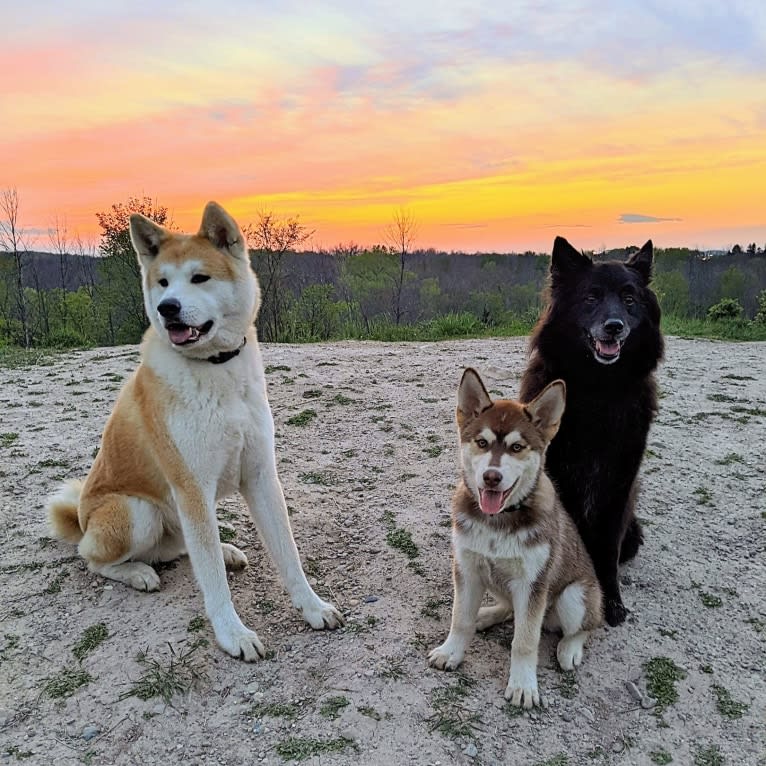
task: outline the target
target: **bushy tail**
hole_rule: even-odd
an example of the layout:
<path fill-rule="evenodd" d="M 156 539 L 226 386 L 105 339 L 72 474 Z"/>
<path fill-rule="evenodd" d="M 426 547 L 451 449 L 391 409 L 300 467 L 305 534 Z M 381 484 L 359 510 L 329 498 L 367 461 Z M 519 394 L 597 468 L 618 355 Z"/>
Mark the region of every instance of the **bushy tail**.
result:
<path fill-rule="evenodd" d="M 78 510 L 79 500 L 82 488 L 82 482 L 78 480 L 71 480 L 63 484 L 57 493 L 50 497 L 47 504 L 47 508 L 49 525 L 54 536 L 58 539 L 67 541 L 77 545 L 83 536 L 78 519 Z"/>

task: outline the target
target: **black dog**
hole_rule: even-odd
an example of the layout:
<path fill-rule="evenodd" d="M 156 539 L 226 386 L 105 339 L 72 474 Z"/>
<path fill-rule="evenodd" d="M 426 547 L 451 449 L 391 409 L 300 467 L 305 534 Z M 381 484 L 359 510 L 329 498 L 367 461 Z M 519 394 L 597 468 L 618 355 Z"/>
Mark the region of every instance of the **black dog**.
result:
<path fill-rule="evenodd" d="M 577 524 L 593 562 L 604 593 L 605 618 L 612 627 L 623 622 L 627 613 L 619 593 L 618 564 L 635 556 L 644 536 L 634 513 L 638 469 L 644 452 L 649 428 L 657 407 L 654 371 L 663 354 L 659 305 L 649 286 L 654 255 L 651 240 L 625 262 L 595 262 L 572 247 L 565 239 L 557 236 L 552 252 L 549 302 L 530 340 L 531 358 L 521 384 L 521 401 L 529 402 L 549 383 L 559 377 L 567 383 L 567 405 L 558 433 L 548 449 L 546 468 L 557 486 L 563 504 Z"/>

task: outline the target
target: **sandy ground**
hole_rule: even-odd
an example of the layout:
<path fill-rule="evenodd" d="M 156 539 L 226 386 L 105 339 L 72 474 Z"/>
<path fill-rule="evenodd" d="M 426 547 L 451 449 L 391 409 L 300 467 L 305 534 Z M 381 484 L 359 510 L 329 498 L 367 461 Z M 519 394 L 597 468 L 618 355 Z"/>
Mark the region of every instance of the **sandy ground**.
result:
<path fill-rule="evenodd" d="M 464 364 L 476 365 L 495 394 L 514 396 L 525 361 L 525 339 L 415 344 L 343 343 L 262 348 L 277 427 L 278 461 L 299 549 L 312 584 L 346 613 L 348 626 L 334 633 L 312 633 L 290 606 L 239 497 L 220 505 L 219 516 L 251 561 L 248 569 L 229 578 L 241 618 L 257 630 L 271 652 L 268 659 L 251 666 L 228 657 L 215 646 L 187 560 L 162 568 L 162 591 L 145 595 L 90 573 L 69 545 L 49 539 L 42 503 L 61 478 L 85 475 L 118 388 L 138 361 L 135 346 L 60 355 L 33 367 L 0 370 L 0 461 L 3 550 L 0 575 L 0 763 L 111 764 L 208 764 L 279 763 L 303 758 L 313 764 L 654 764 L 764 764 L 766 593 L 764 572 L 766 399 L 766 345 L 670 339 L 661 377 L 661 413 L 650 434 L 639 509 L 648 537 L 638 559 L 623 572 L 623 596 L 632 613 L 624 627 L 596 631 L 577 675 L 559 673 L 553 657 L 554 635 L 542 637 L 539 679 L 548 707 L 520 716 L 504 702 L 512 625 L 499 626 L 476 638 L 459 673 L 447 674 L 427 668 L 426 651 L 442 641 L 448 630 L 451 598 L 448 514 L 457 468 L 453 414 L 455 391 Z"/>

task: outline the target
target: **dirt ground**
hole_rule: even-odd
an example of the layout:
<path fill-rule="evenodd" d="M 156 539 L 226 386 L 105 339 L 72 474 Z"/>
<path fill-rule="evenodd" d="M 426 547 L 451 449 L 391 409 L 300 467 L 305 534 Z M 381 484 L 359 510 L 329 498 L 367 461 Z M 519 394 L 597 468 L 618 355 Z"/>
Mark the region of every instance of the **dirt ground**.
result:
<path fill-rule="evenodd" d="M 160 593 L 141 593 L 89 573 L 72 546 L 50 540 L 43 512 L 44 498 L 62 478 L 86 475 L 117 390 L 138 361 L 136 346 L 91 350 L 41 359 L 38 365 L 0 369 L 0 508 L 3 536 L 0 590 L 0 763 L 58 764 L 277 764 L 302 759 L 311 764 L 678 764 L 704 766 L 766 764 L 764 649 L 766 630 L 765 530 L 766 344 L 670 339 L 660 375 L 661 412 L 650 434 L 638 514 L 645 522 L 646 542 L 635 562 L 623 571 L 623 596 L 632 614 L 624 626 L 595 632 L 577 674 L 559 672 L 554 659 L 554 635 L 543 636 L 538 679 L 548 707 L 521 715 L 504 702 L 512 624 L 476 637 L 458 674 L 428 669 L 426 652 L 446 637 L 451 605 L 449 507 L 457 472 L 454 419 L 455 390 L 464 364 L 478 367 L 492 393 L 514 397 L 525 361 L 525 338 L 420 344 L 340 343 L 301 346 L 272 345 L 262 348 L 277 431 L 278 460 L 296 538 L 307 573 L 319 593 L 332 599 L 347 616 L 347 627 L 334 633 L 311 632 L 291 607 L 239 498 L 220 504 L 221 532 L 248 553 L 250 568 L 229 576 L 234 601 L 243 620 L 258 631 L 271 654 L 253 666 L 230 658 L 216 647 L 187 559 L 162 568 Z"/>

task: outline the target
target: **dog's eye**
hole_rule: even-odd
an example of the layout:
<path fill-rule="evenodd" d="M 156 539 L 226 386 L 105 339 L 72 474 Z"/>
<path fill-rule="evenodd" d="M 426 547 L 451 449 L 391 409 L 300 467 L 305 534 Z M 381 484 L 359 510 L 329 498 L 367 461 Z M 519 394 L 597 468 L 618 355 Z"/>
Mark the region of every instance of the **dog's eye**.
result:
<path fill-rule="evenodd" d="M 524 449 L 524 445 L 518 442 L 512 444 L 510 448 L 511 452 L 515 453 L 519 453 L 520 452 Z"/>
<path fill-rule="evenodd" d="M 191 279 L 191 282 L 195 284 L 204 283 L 210 279 L 210 275 L 198 274 L 194 274 Z"/>
<path fill-rule="evenodd" d="M 488 442 L 485 438 L 480 438 L 476 440 L 476 445 L 481 449 L 486 449 L 488 446 Z"/>
<path fill-rule="evenodd" d="M 624 295 L 623 296 L 623 301 L 627 306 L 631 306 L 635 304 L 636 300 L 634 296 L 630 294 L 626 294 Z"/>
<path fill-rule="evenodd" d="M 168 280 L 164 278 L 160 279 L 159 280 L 159 285 L 163 287 L 167 287 L 168 285 Z"/>
<path fill-rule="evenodd" d="M 598 298 L 595 294 L 591 293 L 589 293 L 585 298 L 586 303 L 592 304 L 596 302 Z"/>

